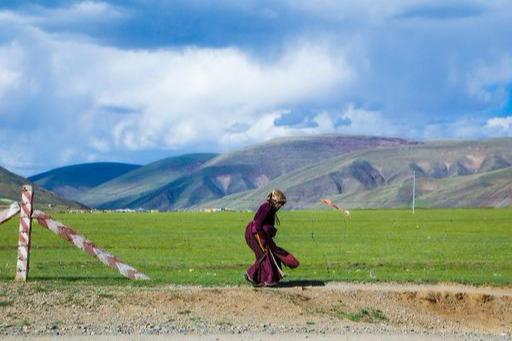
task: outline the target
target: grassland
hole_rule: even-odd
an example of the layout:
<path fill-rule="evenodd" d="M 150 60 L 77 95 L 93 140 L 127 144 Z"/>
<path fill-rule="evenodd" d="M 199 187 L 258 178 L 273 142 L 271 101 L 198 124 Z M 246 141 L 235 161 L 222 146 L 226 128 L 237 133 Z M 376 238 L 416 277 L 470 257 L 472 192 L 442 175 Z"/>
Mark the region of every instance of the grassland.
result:
<path fill-rule="evenodd" d="M 299 268 L 288 272 L 288 280 L 352 281 L 442 282 L 446 281 L 475 284 L 512 285 L 512 209 L 438 209 L 434 210 L 417 210 L 414 215 L 404 210 L 354 210 L 350 219 L 343 218 L 337 211 L 287 211 L 280 213 L 281 224 L 276 242 L 295 254 L 302 261 Z M 174 212 L 147 214 L 138 213 L 52 214 L 55 218 L 71 226 L 96 243 L 147 274 L 153 279 L 152 283 L 196 284 L 203 285 L 236 285 L 243 282 L 242 274 L 253 260 L 253 255 L 246 245 L 243 236 L 245 225 L 252 217 L 253 213 L 223 212 L 216 213 Z M 122 284 L 133 283 L 116 273 L 35 223 L 33 228 L 30 277 L 30 281 L 63 283 Z M 14 279 L 16 257 L 17 219 L 0 226 L 0 282 Z M 153 285 L 138 282 L 133 285 Z"/>

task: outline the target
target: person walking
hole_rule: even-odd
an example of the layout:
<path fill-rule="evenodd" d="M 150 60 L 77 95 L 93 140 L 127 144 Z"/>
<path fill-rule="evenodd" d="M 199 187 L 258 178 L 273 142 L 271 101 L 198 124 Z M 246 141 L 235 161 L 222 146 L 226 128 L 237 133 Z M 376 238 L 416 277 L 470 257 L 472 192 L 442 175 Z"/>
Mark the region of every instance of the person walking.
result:
<path fill-rule="evenodd" d="M 268 194 L 265 202 L 261 204 L 254 217 L 248 224 L 245 231 L 245 238 L 248 245 L 254 253 L 256 258 L 254 263 L 250 266 L 244 275 L 246 280 L 255 286 L 274 286 L 283 278 L 284 274 L 282 267 L 283 264 L 293 269 L 299 266 L 299 261 L 292 254 L 276 245 L 273 239 L 277 233 L 277 229 L 275 226 L 281 224 L 276 214 L 279 209 L 286 204 L 286 197 L 282 191 L 276 189 Z"/>

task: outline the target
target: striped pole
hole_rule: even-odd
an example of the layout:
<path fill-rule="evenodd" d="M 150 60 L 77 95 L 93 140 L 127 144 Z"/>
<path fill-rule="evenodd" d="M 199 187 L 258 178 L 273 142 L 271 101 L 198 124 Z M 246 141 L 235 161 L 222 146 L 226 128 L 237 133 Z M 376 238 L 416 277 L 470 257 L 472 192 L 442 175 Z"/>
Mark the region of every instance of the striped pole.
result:
<path fill-rule="evenodd" d="M 18 203 L 19 202 L 13 202 L 8 209 L 1 211 L 0 212 L 0 224 L 1 224 L 9 220 L 10 219 L 20 211 L 20 207 Z"/>
<path fill-rule="evenodd" d="M 348 217 L 350 215 L 350 211 L 346 209 L 340 207 L 335 204 L 329 199 L 321 199 L 320 201 L 324 204 L 342 212 L 344 215 Z"/>
<path fill-rule="evenodd" d="M 18 256 L 16 270 L 16 275 L 15 279 L 18 281 L 26 281 L 28 276 L 29 268 L 30 244 L 32 217 L 33 189 L 31 185 L 24 185 L 22 189 L 21 196 L 20 219 L 18 245 Z"/>
<path fill-rule="evenodd" d="M 41 211 L 37 210 L 31 216 L 36 219 L 40 225 L 47 228 L 62 238 L 70 242 L 80 249 L 91 255 L 106 265 L 121 273 L 124 276 L 131 279 L 142 280 L 149 280 L 150 278 L 108 252 L 98 247 L 92 242 L 88 240 L 82 235 L 60 222 L 53 219 L 47 214 Z"/>

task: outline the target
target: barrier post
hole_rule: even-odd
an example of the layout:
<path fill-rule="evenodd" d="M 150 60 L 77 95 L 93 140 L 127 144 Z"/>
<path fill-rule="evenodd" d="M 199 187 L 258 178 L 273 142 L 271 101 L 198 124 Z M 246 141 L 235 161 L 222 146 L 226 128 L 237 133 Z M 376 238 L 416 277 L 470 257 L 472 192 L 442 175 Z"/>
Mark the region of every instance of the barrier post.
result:
<path fill-rule="evenodd" d="M 19 231 L 18 246 L 18 254 L 15 279 L 18 281 L 26 281 L 28 276 L 29 268 L 30 244 L 32 220 L 33 189 L 32 185 L 24 185 L 21 194 L 21 203 Z"/>
<path fill-rule="evenodd" d="M 60 237 L 68 241 L 77 247 L 100 261 L 106 265 L 116 270 L 129 279 L 144 280 L 150 280 L 150 278 L 128 264 L 122 261 L 107 251 L 97 246 L 92 242 L 76 231 L 58 221 L 54 220 L 47 214 L 36 209 L 31 216 L 42 226 L 48 229 Z"/>
<path fill-rule="evenodd" d="M 20 208 L 18 202 L 13 202 L 10 206 L 10 207 L 2 211 L 0 211 L 0 224 L 1 224 L 9 220 L 10 219 L 20 211 Z"/>

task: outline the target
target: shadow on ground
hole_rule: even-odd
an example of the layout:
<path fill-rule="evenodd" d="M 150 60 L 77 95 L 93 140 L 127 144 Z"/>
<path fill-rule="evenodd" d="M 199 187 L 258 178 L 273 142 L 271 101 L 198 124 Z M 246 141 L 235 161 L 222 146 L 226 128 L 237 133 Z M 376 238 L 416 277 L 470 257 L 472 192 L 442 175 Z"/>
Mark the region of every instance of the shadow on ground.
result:
<path fill-rule="evenodd" d="M 325 286 L 325 282 L 320 280 L 291 280 L 289 281 L 282 281 L 275 285 L 275 287 L 281 288 L 296 287 L 301 287 L 312 286 L 310 287 L 319 286 Z"/>

